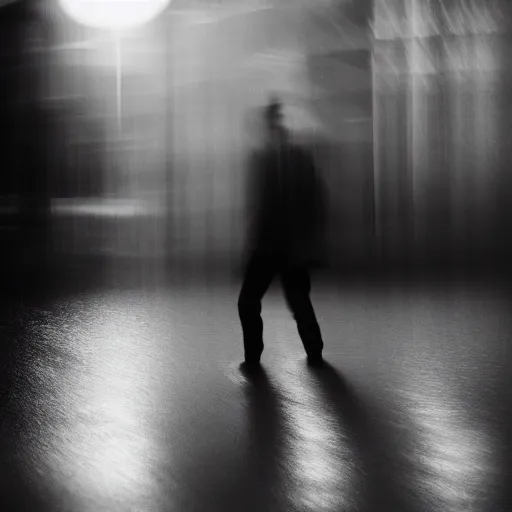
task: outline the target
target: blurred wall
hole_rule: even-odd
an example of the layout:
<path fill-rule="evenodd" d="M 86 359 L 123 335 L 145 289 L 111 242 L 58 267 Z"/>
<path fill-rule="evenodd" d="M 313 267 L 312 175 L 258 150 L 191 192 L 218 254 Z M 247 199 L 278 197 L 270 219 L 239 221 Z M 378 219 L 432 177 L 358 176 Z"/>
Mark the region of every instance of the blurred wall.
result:
<path fill-rule="evenodd" d="M 29 258 L 31 253 L 41 250 L 44 254 L 48 241 L 47 216 L 49 203 L 47 154 L 44 139 L 48 132 L 45 125 L 43 112 L 36 100 L 40 90 L 40 85 L 34 59 L 29 48 L 44 35 L 33 29 L 37 17 L 31 5 L 18 2 L 9 4 L 1 9 L 0 25 L 0 125 L 2 136 L 2 170 L 0 178 L 0 234 L 3 248 L 1 257 L 4 269 L 8 271 L 15 262 Z"/>
<path fill-rule="evenodd" d="M 343 271 L 366 270 L 378 267 L 395 269 L 505 264 L 510 254 L 508 238 L 511 210 L 509 160 L 509 20 L 505 2 L 443 2 L 393 0 L 369 2 L 325 1 L 313 5 L 307 2 L 278 2 L 234 7 L 221 3 L 214 8 L 176 2 L 168 11 L 148 25 L 124 35 L 119 46 L 111 34 L 81 27 L 65 17 L 55 4 L 28 3 L 11 11 L 1 9 L 1 78 L 4 90 L 1 119 L 10 140 L 3 158 L 11 171 L 2 175 L 2 207 L 29 212 L 23 219 L 47 208 L 52 250 L 58 254 L 168 259 L 176 271 L 237 267 L 243 250 L 245 225 L 243 196 L 247 153 L 258 141 L 248 122 L 254 107 L 264 104 L 270 92 L 278 92 L 286 103 L 286 121 L 299 139 L 312 147 L 329 194 L 328 251 L 330 268 Z"/>
<path fill-rule="evenodd" d="M 392 265 L 411 265 L 423 267 L 484 268 L 503 262 L 506 250 L 500 240 L 507 236 L 503 229 L 510 221 L 510 181 L 508 169 L 509 132 L 505 125 L 509 115 L 508 98 L 510 66 L 507 57 L 510 44 L 509 5 L 505 2 L 439 2 L 382 0 L 375 2 L 374 91 L 377 215 L 379 249 L 382 260 Z"/>
<path fill-rule="evenodd" d="M 311 54 L 308 60 L 309 76 L 313 91 L 310 106 L 324 129 L 316 144 L 316 156 L 326 184 L 329 198 L 328 232 L 329 264 L 333 270 L 347 271 L 364 270 L 373 265 L 375 257 L 374 179 L 373 170 L 373 127 L 371 54 L 368 49 L 363 48 L 355 50 L 338 50 L 327 53 Z"/>

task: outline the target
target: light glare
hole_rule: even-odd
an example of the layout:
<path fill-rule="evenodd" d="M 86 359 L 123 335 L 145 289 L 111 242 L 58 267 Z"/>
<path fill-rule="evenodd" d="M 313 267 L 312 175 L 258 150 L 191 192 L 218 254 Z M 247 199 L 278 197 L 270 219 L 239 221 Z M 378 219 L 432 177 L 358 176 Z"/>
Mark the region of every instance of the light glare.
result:
<path fill-rule="evenodd" d="M 159 15 L 169 4 L 171 0 L 59 0 L 59 4 L 65 13 L 74 20 L 83 25 L 94 28 L 114 30 L 125 30 L 137 27 L 147 23 Z"/>

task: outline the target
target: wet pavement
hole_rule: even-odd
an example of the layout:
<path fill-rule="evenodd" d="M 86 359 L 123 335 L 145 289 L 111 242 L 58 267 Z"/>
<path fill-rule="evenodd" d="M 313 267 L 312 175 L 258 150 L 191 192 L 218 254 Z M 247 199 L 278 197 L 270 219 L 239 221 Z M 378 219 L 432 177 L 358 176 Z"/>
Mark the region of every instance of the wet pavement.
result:
<path fill-rule="evenodd" d="M 324 336 L 326 366 L 321 369 L 308 368 L 296 330 L 278 289 L 271 290 L 263 305 L 266 345 L 261 372 L 249 373 L 239 366 L 243 354 L 236 305 L 237 285 L 215 283 L 180 284 L 152 287 L 86 288 L 41 294 L 20 300 L 4 300 L 2 309 L 3 363 L 0 385 L 0 493 L 3 510 L 18 511 L 357 511 L 506 511 L 511 463 L 510 395 L 511 327 L 509 296 L 499 286 L 461 284 L 316 286 L 313 297 Z"/>

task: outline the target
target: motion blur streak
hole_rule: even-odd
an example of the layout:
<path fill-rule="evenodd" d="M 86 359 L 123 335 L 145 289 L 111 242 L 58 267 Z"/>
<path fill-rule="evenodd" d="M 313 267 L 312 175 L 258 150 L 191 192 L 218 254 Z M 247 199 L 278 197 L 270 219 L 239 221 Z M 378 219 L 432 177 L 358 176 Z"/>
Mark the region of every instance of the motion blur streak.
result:
<path fill-rule="evenodd" d="M 294 491 L 293 495 L 298 509 L 305 507 L 312 510 L 324 511 L 339 510 L 340 506 L 345 510 L 357 510 L 361 503 L 357 503 L 358 490 L 357 473 L 357 455 L 351 447 L 351 443 L 344 426 L 339 424 L 328 408 L 322 408 L 323 400 L 319 399 L 317 387 L 314 376 L 305 372 L 297 372 L 293 367 L 297 365 L 297 361 L 281 372 L 278 378 L 279 386 L 283 391 L 284 414 L 291 429 L 289 448 L 290 453 L 289 458 Z"/>
<path fill-rule="evenodd" d="M 248 149 L 260 143 L 250 112 L 275 92 L 283 99 L 285 123 L 298 141 L 312 148 L 330 197 L 326 222 L 326 270 L 333 274 L 426 272 L 440 274 L 491 273 L 508 269 L 510 247 L 505 241 L 511 214 L 508 131 L 508 38 L 510 9 L 507 2 L 397 0 L 297 2 L 250 2 L 246 5 L 175 1 L 157 18 L 114 39 L 110 33 L 76 25 L 56 8 L 42 9 L 37 1 L 25 7 L 10 4 L 3 10 L 5 19 L 2 84 L 5 92 L 1 118 L 7 135 L 4 159 L 10 171 L 1 180 L 7 254 L 10 262 L 29 244 L 34 265 L 44 260 L 36 255 L 43 252 L 50 267 L 62 265 L 73 255 L 89 263 L 116 256 L 132 263 L 143 257 L 178 276 L 215 272 L 230 273 L 243 256 L 246 224 L 243 195 Z M 118 44 L 122 55 L 118 70 Z"/>
<path fill-rule="evenodd" d="M 100 511 L 289 512 L 345 510 L 366 512 L 511 511 L 512 440 L 510 279 L 512 200 L 512 140 L 511 65 L 512 1 L 503 0 L 175 0 L 145 23 L 118 33 L 85 26 L 69 18 L 55 0 L 0 0 L 0 489 L 0 509 L 8 511 Z M 269 173 L 261 206 L 271 197 L 274 210 L 263 207 L 262 240 L 272 231 L 273 248 L 295 242 L 287 263 L 311 265 L 311 297 L 324 342 L 325 367 L 308 366 L 295 321 L 273 283 L 263 302 L 264 342 L 260 373 L 247 372 L 237 300 L 248 254 L 254 188 L 249 179 L 254 153 Z M 305 339 L 320 339 L 309 310 L 307 272 L 297 272 L 288 287 Z M 260 113 L 272 96 L 282 104 L 282 119 L 265 130 Z M 260 279 L 241 303 L 252 323 Z M 327 196 L 312 193 L 312 181 L 297 180 L 299 161 Z M 300 203 L 289 193 L 301 189 L 306 209 L 277 208 Z M 305 243 L 309 211 L 320 218 Z"/>

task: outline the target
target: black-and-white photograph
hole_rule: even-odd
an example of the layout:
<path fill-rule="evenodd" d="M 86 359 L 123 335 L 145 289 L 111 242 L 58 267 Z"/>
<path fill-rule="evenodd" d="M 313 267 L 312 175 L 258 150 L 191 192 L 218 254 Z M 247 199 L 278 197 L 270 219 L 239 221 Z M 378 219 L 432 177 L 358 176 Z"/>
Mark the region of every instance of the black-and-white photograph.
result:
<path fill-rule="evenodd" d="M 0 0 L 0 510 L 7 512 L 507 512 L 512 510 L 512 228 L 512 2 L 508 0 Z"/>

